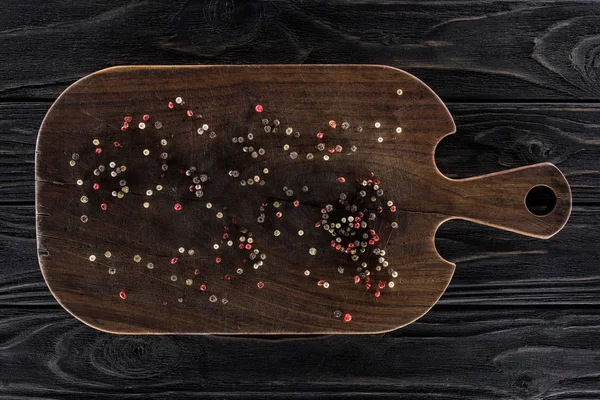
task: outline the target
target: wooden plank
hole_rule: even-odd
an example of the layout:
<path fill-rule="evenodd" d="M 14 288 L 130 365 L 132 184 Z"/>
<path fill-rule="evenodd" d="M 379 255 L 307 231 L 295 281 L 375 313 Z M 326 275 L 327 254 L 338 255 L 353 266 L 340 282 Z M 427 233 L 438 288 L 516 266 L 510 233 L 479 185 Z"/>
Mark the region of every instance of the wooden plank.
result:
<path fill-rule="evenodd" d="M 597 19 L 600 3 L 585 0 L 557 2 L 547 0 L 527 1 L 486 0 L 466 5 L 464 1 L 378 1 L 374 2 L 333 0 L 314 2 L 277 2 L 265 1 L 233 3 L 222 1 L 189 2 L 181 0 L 166 3 L 117 1 L 105 4 L 77 4 L 64 0 L 54 2 L 48 10 L 37 2 L 5 1 L 0 21 L 0 46 L 3 50 L 3 62 L 0 66 L 0 97 L 7 99 L 53 99 L 73 81 L 108 66 L 134 64 L 361 63 L 392 65 L 413 73 L 430 85 L 444 100 L 475 99 L 599 99 L 593 52 L 597 44 Z"/>
<path fill-rule="evenodd" d="M 44 116 L 50 105 L 49 103 L 0 103 L 0 204 L 11 203 L 33 203 L 35 185 L 34 178 L 35 156 L 35 144 L 38 131 Z"/>
<path fill-rule="evenodd" d="M 546 161 L 555 163 L 567 177 L 573 192 L 574 205 L 600 204 L 600 159 L 597 155 L 600 147 L 597 132 L 600 115 L 600 105 L 591 103 L 579 104 L 534 104 L 526 103 L 504 104 L 492 103 L 476 104 L 452 103 L 447 105 L 457 125 L 457 133 L 442 140 L 436 150 L 436 161 L 438 168 L 449 177 L 461 178 L 504 170 Z M 37 133 L 44 116 L 51 104 L 46 102 L 19 103 L 0 103 L 0 180 L 0 203 L 34 203 L 34 162 Z"/>
<path fill-rule="evenodd" d="M 399 396 L 422 399 L 441 398 L 506 399 L 524 398 L 593 399 L 600 397 L 600 390 L 594 377 L 599 367 L 598 317 L 599 307 L 576 307 L 472 308 L 443 306 L 414 324 L 392 333 L 376 335 L 286 337 L 168 336 L 120 336 L 103 333 L 82 325 L 62 310 L 0 308 L 0 398 L 27 399 L 40 397 L 65 398 L 146 398 L 151 399 L 204 397 L 220 399 L 239 398 L 395 398 Z"/>
<path fill-rule="evenodd" d="M 568 305 L 600 305 L 600 288 L 597 270 L 597 248 L 589 245 L 600 235 L 600 211 L 597 207 L 577 206 L 573 210 L 570 221 L 560 233 L 551 239 L 543 241 L 464 222 L 453 221 L 443 225 L 437 233 L 436 246 L 442 256 L 457 265 L 454 276 L 448 289 L 438 303 L 445 306 L 521 306 L 554 305 L 561 307 Z M 49 292 L 41 274 L 36 255 L 34 206 L 1 206 L 0 211 L 0 254 L 4 254 L 0 261 L 0 307 L 60 307 Z M 435 306 L 431 313 L 437 312 Z"/>

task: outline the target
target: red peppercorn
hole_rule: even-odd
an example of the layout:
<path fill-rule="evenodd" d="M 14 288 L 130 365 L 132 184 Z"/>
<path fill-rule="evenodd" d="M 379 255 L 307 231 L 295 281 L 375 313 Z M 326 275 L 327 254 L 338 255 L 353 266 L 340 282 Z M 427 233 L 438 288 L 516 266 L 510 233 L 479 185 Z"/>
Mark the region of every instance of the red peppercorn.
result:
<path fill-rule="evenodd" d="M 98 147 L 98 148 L 95 149 L 95 151 L 97 154 L 101 154 L 102 153 L 102 149 Z"/>
<path fill-rule="evenodd" d="M 182 208 L 181 204 L 177 203 L 174 205 L 174 209 L 177 211 L 180 211 Z"/>
<path fill-rule="evenodd" d="M 206 291 L 207 287 L 205 284 L 201 284 L 199 289 L 202 291 Z"/>
<path fill-rule="evenodd" d="M 107 210 L 108 207 L 106 203 L 102 203 L 100 206 L 102 210 Z"/>
<path fill-rule="evenodd" d="M 352 318 L 351 314 L 347 313 L 344 316 L 344 320 L 345 322 L 349 322 L 353 319 Z"/>
<path fill-rule="evenodd" d="M 170 108 L 170 109 L 174 108 L 174 104 L 173 102 L 169 102 L 168 104 L 168 108 Z"/>
<path fill-rule="evenodd" d="M 123 300 L 125 300 L 127 296 L 126 293 L 127 292 L 121 291 L 119 294 L 120 298 Z"/>
<path fill-rule="evenodd" d="M 176 264 L 178 262 L 178 258 L 176 257 L 175 257 L 171 259 L 170 262 L 172 265 Z"/>
<path fill-rule="evenodd" d="M 378 289 L 377 291 L 375 291 L 374 295 L 376 298 L 380 297 L 381 293 Z"/>
<path fill-rule="evenodd" d="M 263 111 L 263 106 L 259 104 L 255 106 L 255 111 L 260 113 L 261 112 Z"/>
<path fill-rule="evenodd" d="M 144 114 L 142 118 L 144 122 L 145 121 L 148 121 L 150 119 L 150 115 L 146 114 Z"/>
<path fill-rule="evenodd" d="M 257 283 L 257 287 L 260 289 L 264 288 L 264 283 L 261 281 Z"/>
<path fill-rule="evenodd" d="M 101 186 L 97 183 L 95 183 L 94 182 L 93 187 L 94 190 L 98 190 L 100 187 Z"/>

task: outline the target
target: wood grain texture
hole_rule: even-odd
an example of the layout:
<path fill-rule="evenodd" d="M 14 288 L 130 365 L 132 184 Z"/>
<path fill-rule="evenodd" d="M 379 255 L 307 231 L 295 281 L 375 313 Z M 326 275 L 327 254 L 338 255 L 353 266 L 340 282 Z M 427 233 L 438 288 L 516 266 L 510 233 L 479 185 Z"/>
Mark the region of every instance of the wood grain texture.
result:
<path fill-rule="evenodd" d="M 410 326 L 391 333 L 376 335 L 337 335 L 302 337 L 280 337 L 270 340 L 263 337 L 109 335 L 82 325 L 63 310 L 46 310 L 43 314 L 32 310 L 4 309 L 0 327 L 0 384 L 3 398 L 66 398 L 131 399 L 141 397 L 151 399 L 199 397 L 221 399 L 252 398 L 412 398 L 533 399 L 596 399 L 600 393 L 595 377 L 598 367 L 598 307 L 502 307 L 483 310 L 442 306 Z"/>
<path fill-rule="evenodd" d="M 10 165 L 2 164 L 0 177 L 7 178 L 15 165 L 26 165 L 16 184 L 3 185 L 2 198 L 13 199 L 0 207 L 0 272 L 0 318 L 4 340 L 0 354 L 0 385 L 4 399 L 60 398 L 166 398 L 304 398 L 311 396 L 334 398 L 361 398 L 374 393 L 379 397 L 504 399 L 523 398 L 598 398 L 596 380 L 590 377 L 598 367 L 595 355 L 599 280 L 597 275 L 598 251 L 591 244 L 600 234 L 598 151 L 594 140 L 594 123 L 599 116 L 596 105 L 454 104 L 449 106 L 456 120 L 458 133 L 441 141 L 435 160 L 445 174 L 457 178 L 548 160 L 557 163 L 574 184 L 574 208 L 570 222 L 556 237 L 543 241 L 456 220 L 443 225 L 437 233 L 436 246 L 443 257 L 458 264 L 452 283 L 439 303 L 424 318 L 401 330 L 383 335 L 354 337 L 324 336 L 291 340 L 280 335 L 269 340 L 249 337 L 164 337 L 166 343 L 150 336 L 128 336 L 123 339 L 85 327 L 60 308 L 45 285 L 36 259 L 33 163 L 26 162 L 33 159 L 37 127 L 51 103 L 9 103 L 2 106 L 2 151 L 15 157 Z M 500 370 L 494 358 L 506 351 L 509 355 Z M 179 354 L 183 348 L 187 357 L 175 365 L 170 353 Z M 552 159 L 538 149 L 550 148 L 560 156 Z M 44 375 L 34 371 L 34 365 L 54 371 Z M 227 360 L 232 341 L 238 357 Z M 30 115 L 33 123 L 19 116 Z M 22 193 L 21 200 L 12 191 Z M 463 351 L 468 342 L 470 352 Z"/>
<path fill-rule="evenodd" d="M 600 216 L 597 211 L 600 190 L 598 145 L 594 138 L 594 121 L 600 117 L 600 111 L 595 104 L 578 105 L 486 104 L 455 104 L 449 106 L 458 126 L 457 134 L 444 138 L 437 149 L 436 163 L 445 174 L 454 178 L 464 178 L 480 173 L 490 173 L 538 162 L 550 161 L 557 164 L 567 175 L 573 191 L 574 207 L 570 223 L 554 238 L 543 241 L 455 220 L 442 225 L 436 236 L 436 247 L 444 258 L 459 264 L 451 285 L 441 300 L 441 304 L 499 305 L 598 304 L 597 251 L 587 244 L 599 234 Z M 51 103 L 9 103 L 0 106 L 1 142 L 3 158 L 0 167 L 1 191 L 2 251 L 1 265 L 3 288 L 0 297 L 3 305 L 48 307 L 56 304 L 43 281 L 35 255 L 34 176 L 33 162 L 37 129 Z"/>
<path fill-rule="evenodd" d="M 550 238 L 564 226 L 571 212 L 571 192 L 565 177 L 552 163 L 538 164 L 459 181 L 441 176 L 434 163 L 434 150 L 440 140 L 456 130 L 446 107 L 428 87 L 409 74 L 391 67 L 351 65 L 281 65 L 277 66 L 117 67 L 97 72 L 77 82 L 61 95 L 43 120 L 36 148 L 36 212 L 40 264 L 46 281 L 58 301 L 76 317 L 96 328 L 115 333 L 268 333 L 381 332 L 404 326 L 427 312 L 446 289 L 455 267 L 439 256 L 434 247 L 434 233 L 444 221 L 460 218 L 539 238 Z M 533 215 L 525 206 L 525 195 L 537 185 L 552 189 L 557 203 L 546 216 Z M 365 219 L 343 234 L 340 228 L 347 225 L 346 217 Z M 107 169 L 113 161 L 128 168 L 119 176 Z M 110 198 L 120 178 L 124 199 Z M 192 178 L 184 178 L 193 174 L 201 197 L 194 196 Z M 125 114 L 130 124 L 120 128 Z M 340 266 L 349 272 L 344 276 L 337 271 Z M 337 230 L 323 227 L 338 223 Z M 252 235 L 253 244 L 242 243 Z M 196 254 L 184 255 L 190 247 Z"/>
<path fill-rule="evenodd" d="M 600 234 L 600 213 L 596 207 L 575 206 L 570 221 L 560 233 L 551 239 L 544 241 L 461 221 L 451 221 L 441 226 L 436 235 L 436 248 L 445 259 L 458 264 L 451 284 L 440 300 L 441 305 L 469 305 L 478 307 L 503 305 L 522 306 L 537 306 L 600 305 L 599 281 L 596 263 L 599 252 L 588 244 Z M 35 230 L 35 214 L 33 206 L 0 207 L 0 234 L 4 239 L 0 244 L 4 257 L 0 260 L 3 273 L 0 294 L 0 307 L 59 307 L 43 280 L 36 257 Z"/>
<path fill-rule="evenodd" d="M 473 1 L 466 7 L 464 1 L 383 1 L 369 2 L 334 0 L 322 1 L 290 1 L 210 0 L 194 2 L 178 0 L 172 2 L 119 0 L 108 3 L 78 4 L 65 0 L 53 2 L 51 7 L 35 1 L 10 0 L 3 3 L 5 12 L 0 17 L 0 46 L 3 50 L 3 62 L 0 66 L 0 95 L 6 99 L 54 99 L 73 81 L 100 69 L 116 65 L 141 64 L 166 64 L 367 63 L 389 65 L 407 70 L 426 82 L 445 100 L 462 98 L 477 99 L 598 99 L 598 78 L 595 66 L 600 6 L 596 1 Z"/>
<path fill-rule="evenodd" d="M 447 176 L 455 180 L 543 162 L 550 162 L 558 166 L 567 176 L 573 195 L 574 204 L 597 204 L 600 193 L 600 175 L 597 155 L 600 150 L 600 142 L 597 137 L 597 122 L 600 117 L 600 105 L 589 103 L 570 104 L 492 103 L 447 103 L 448 108 L 458 126 L 457 134 L 445 137 L 436 148 L 436 166 Z M 0 148 L 3 156 L 0 160 L 0 204 L 28 203 L 33 205 L 35 187 L 34 176 L 35 146 L 38 130 L 52 103 L 44 102 L 20 103 L 0 103 L 0 130 L 2 137 Z"/>
<path fill-rule="evenodd" d="M 598 140 L 598 97 L 596 57 L 599 2 L 593 1 L 332 1 L 260 2 L 222 1 L 172 1 L 50 2 L 10 0 L 2 3 L 0 42 L 2 60 L 0 70 L 0 216 L 0 399 L 81 398 L 348 398 L 597 399 L 598 287 L 598 252 L 594 245 L 600 235 L 600 174 Z M 84 327 L 60 308 L 45 286 L 36 260 L 33 162 L 37 130 L 47 110 L 59 94 L 74 81 L 101 68 L 122 64 L 163 64 L 277 63 L 302 62 L 353 62 L 387 64 L 408 70 L 426 81 L 446 102 L 457 124 L 458 133 L 441 141 L 435 160 L 444 174 L 456 179 L 547 161 L 557 164 L 567 176 L 573 191 L 574 208 L 570 222 L 556 237 L 543 241 L 456 220 L 441 226 L 435 244 L 443 257 L 458 264 L 448 291 L 428 315 L 404 329 L 383 335 L 309 337 L 293 340 L 280 336 L 267 340 L 248 337 L 169 337 L 133 336 L 122 339 Z M 176 367 L 170 354 L 182 354 Z"/>

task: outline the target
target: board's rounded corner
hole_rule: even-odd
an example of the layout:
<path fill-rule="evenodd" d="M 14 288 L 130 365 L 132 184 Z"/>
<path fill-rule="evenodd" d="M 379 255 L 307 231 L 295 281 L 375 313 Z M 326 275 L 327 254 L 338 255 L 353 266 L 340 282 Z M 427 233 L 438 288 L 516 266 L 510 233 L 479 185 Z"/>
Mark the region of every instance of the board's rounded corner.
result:
<path fill-rule="evenodd" d="M 400 329 L 409 325 L 427 315 L 440 300 L 447 290 L 451 282 L 456 271 L 456 263 L 450 261 L 440 255 L 435 244 L 435 238 L 440 227 L 445 223 L 455 218 L 445 218 L 440 220 L 434 230 L 432 238 L 433 242 L 433 249 L 437 258 L 435 261 L 451 269 L 450 273 L 447 277 L 444 287 L 433 299 L 430 304 L 417 313 L 417 315 L 391 328 L 378 331 L 367 332 L 371 334 L 385 334 Z"/>
<path fill-rule="evenodd" d="M 94 72 L 90 74 L 84 76 L 78 79 L 65 88 L 59 95 L 49 108 L 44 117 L 41 124 L 38 130 L 38 134 L 36 142 L 36 158 L 35 162 L 38 166 L 37 159 L 38 151 L 40 147 L 40 142 L 42 138 L 42 134 L 46 128 L 49 117 L 54 113 L 55 109 L 61 106 L 65 99 L 67 97 L 79 86 L 84 82 L 90 79 L 103 71 L 110 69 L 111 68 L 107 68 L 107 69 Z"/>
<path fill-rule="evenodd" d="M 100 332 L 105 333 L 117 335 L 126 335 L 139 334 L 136 332 L 131 332 L 116 330 L 112 330 L 102 327 L 83 318 L 77 315 L 70 310 L 65 307 L 61 304 L 63 308 L 79 321 L 85 325 Z"/>
<path fill-rule="evenodd" d="M 45 283 L 52 296 L 59 305 L 67 312 L 76 319 L 85 325 L 97 330 L 100 331 L 113 334 L 126 334 L 129 332 L 114 330 L 114 331 L 100 326 L 80 316 L 75 312 L 66 304 L 62 301 L 60 296 L 56 292 L 53 287 L 49 276 L 49 272 L 46 267 L 44 262 L 41 257 L 46 250 L 41 247 L 42 242 L 38 234 L 39 230 L 36 226 L 36 253 L 39 267 Z M 36 199 L 36 224 L 37 226 L 37 197 Z"/>
<path fill-rule="evenodd" d="M 37 133 L 34 155 L 35 175 L 34 181 L 35 181 L 34 189 L 35 207 L 36 213 L 39 206 L 39 198 L 40 194 L 39 183 L 44 180 L 42 169 L 39 168 L 40 164 L 41 146 L 42 141 L 45 140 L 45 136 L 44 132 L 48 126 L 48 122 L 53 114 L 58 108 L 63 106 L 67 97 L 82 84 L 96 78 L 101 75 L 118 71 L 121 69 L 128 68 L 128 66 L 111 66 L 88 74 L 78 79 L 65 88 L 58 96 L 48 109 L 41 123 Z"/>
<path fill-rule="evenodd" d="M 79 315 L 75 312 L 61 300 L 59 296 L 53 291 L 50 285 L 46 279 L 46 283 L 50 291 L 55 299 L 62 308 L 72 316 L 80 322 L 89 327 L 101 332 L 106 333 L 119 335 L 134 334 L 142 334 L 142 332 L 136 332 L 114 329 L 110 329 Z"/>
<path fill-rule="evenodd" d="M 121 72 L 119 71 L 138 67 L 136 66 L 126 66 L 121 65 L 117 66 L 112 66 L 101 69 L 85 75 L 79 78 L 65 88 L 59 95 L 53 103 L 46 114 L 45 118 L 41 125 L 40 131 L 44 128 L 44 123 L 48 116 L 56 106 L 60 104 L 64 99 L 66 97 L 78 87 L 85 82 L 92 80 L 104 75 Z"/>
<path fill-rule="evenodd" d="M 411 73 L 403 69 L 393 66 L 382 64 L 373 64 L 372 66 L 393 71 L 395 73 L 399 73 L 406 76 L 415 81 L 422 87 L 430 93 L 436 99 L 438 104 L 442 107 L 446 115 L 449 128 L 445 134 L 439 139 L 440 141 L 445 137 L 456 133 L 456 125 L 451 113 L 445 103 L 435 91 L 428 85 L 419 78 Z"/>

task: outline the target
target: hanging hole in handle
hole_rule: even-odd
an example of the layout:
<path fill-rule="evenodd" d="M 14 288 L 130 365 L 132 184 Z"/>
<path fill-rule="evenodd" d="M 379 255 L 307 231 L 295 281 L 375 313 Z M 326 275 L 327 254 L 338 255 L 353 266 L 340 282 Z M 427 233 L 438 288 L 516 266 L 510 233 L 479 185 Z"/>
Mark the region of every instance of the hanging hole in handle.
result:
<path fill-rule="evenodd" d="M 525 201 L 527 209 L 533 214 L 537 216 L 544 216 L 550 214 L 554 209 L 557 202 L 557 198 L 555 192 L 548 186 L 539 185 L 532 188 L 527 194 Z"/>

